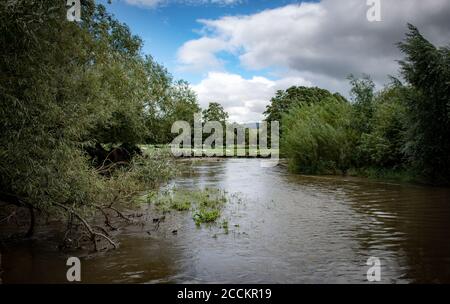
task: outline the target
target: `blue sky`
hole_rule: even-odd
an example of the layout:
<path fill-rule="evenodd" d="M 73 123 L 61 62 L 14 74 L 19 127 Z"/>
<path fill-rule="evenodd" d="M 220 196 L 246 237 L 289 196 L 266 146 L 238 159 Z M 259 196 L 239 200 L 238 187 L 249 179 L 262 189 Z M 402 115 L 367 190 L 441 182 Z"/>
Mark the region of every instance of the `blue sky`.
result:
<path fill-rule="evenodd" d="M 139 35 L 144 41 L 144 53 L 150 54 L 173 74 L 175 78 L 187 80 L 197 94 L 200 105 L 204 108 L 211 102 L 220 102 L 230 114 L 230 120 L 238 122 L 251 122 L 261 120 L 263 111 L 276 91 L 293 85 L 318 86 L 348 97 L 349 87 L 346 77 L 350 74 L 358 75 L 369 74 L 379 88 L 387 83 L 388 75 L 398 76 L 398 60 L 403 57 L 395 45 L 404 38 L 408 22 L 416 25 L 429 41 L 439 45 L 446 45 L 450 39 L 450 0 L 423 1 L 419 0 L 373 0 L 377 5 L 368 5 L 366 0 L 320 0 L 315 1 L 267 0 L 112 0 L 113 4 L 106 4 L 107 0 L 97 0 L 119 19 L 130 27 L 133 33 Z M 375 10 L 381 15 L 381 22 L 373 22 L 366 16 Z"/>
<path fill-rule="evenodd" d="M 186 41 L 200 37 L 198 32 L 203 27 L 196 20 L 203 19 L 217 19 L 224 16 L 243 15 L 253 14 L 264 10 L 284 6 L 293 3 L 302 2 L 297 0 L 244 0 L 229 4 L 213 3 L 206 3 L 176 2 L 152 6 L 138 5 L 133 5 L 124 0 L 113 0 L 111 4 L 107 4 L 107 0 L 101 0 L 97 2 L 104 4 L 110 12 L 114 14 L 119 20 L 126 23 L 131 29 L 133 33 L 138 35 L 144 40 L 144 53 L 150 54 L 160 63 L 167 67 L 172 74 L 178 79 L 184 79 L 194 84 L 199 82 L 202 78 L 202 73 L 191 73 L 178 69 L 177 58 L 177 51 Z M 256 72 L 251 72 L 240 67 L 239 62 L 235 57 L 224 54 L 219 54 L 226 62 L 227 70 L 249 77 L 253 76 Z"/>

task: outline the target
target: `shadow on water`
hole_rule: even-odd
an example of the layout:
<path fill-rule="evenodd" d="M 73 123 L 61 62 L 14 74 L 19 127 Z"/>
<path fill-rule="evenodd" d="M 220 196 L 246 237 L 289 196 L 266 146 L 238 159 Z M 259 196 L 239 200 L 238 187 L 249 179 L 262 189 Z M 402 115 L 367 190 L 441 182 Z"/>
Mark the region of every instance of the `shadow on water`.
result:
<path fill-rule="evenodd" d="M 177 273 L 176 266 L 173 262 L 171 247 L 160 240 L 152 240 L 134 236 L 127 236 L 120 239 L 121 247 L 116 250 L 101 254 L 89 255 L 84 252 L 81 256 L 81 279 L 83 283 L 164 283 L 176 280 L 173 274 Z M 4 272 L 3 283 L 62 283 L 67 282 L 66 273 L 69 268 L 66 264 L 67 257 L 81 255 L 75 254 L 64 255 L 57 250 L 57 243 L 40 245 L 32 242 L 26 242 L 12 248 L 8 248 L 2 252 L 2 263 Z"/>
<path fill-rule="evenodd" d="M 382 283 L 437 282 L 450 282 L 450 190 L 409 185 L 377 182 L 354 178 L 332 177 L 311 177 L 288 174 L 284 168 L 262 168 L 259 160 L 238 159 L 212 160 L 183 161 L 186 165 L 185 173 L 170 185 L 187 189 L 220 188 L 229 193 L 232 198 L 224 211 L 224 218 L 230 222 L 228 235 L 216 227 L 196 227 L 189 213 L 171 214 L 166 227 L 167 233 L 149 234 L 140 228 L 128 229 L 120 238 L 121 246 L 118 250 L 82 258 L 82 282 L 205 282 L 238 283 L 365 283 L 368 267 L 365 263 L 369 257 L 379 257 L 382 263 Z M 3 252 L 4 282 L 65 282 L 65 257 L 48 242 L 44 244 L 27 243 L 12 247 Z M 169 232 L 173 229 L 179 232 L 175 235 Z"/>

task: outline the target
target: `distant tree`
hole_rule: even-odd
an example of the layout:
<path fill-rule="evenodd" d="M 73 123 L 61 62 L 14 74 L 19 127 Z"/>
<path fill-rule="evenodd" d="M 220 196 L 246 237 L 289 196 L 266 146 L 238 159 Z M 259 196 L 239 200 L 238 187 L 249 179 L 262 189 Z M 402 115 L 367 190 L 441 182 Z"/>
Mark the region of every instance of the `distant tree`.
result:
<path fill-rule="evenodd" d="M 221 104 L 214 102 L 211 103 L 210 102 L 208 108 L 203 111 L 203 119 L 205 122 L 210 121 L 216 121 L 221 122 L 224 126 L 227 121 L 230 115 L 226 112 Z"/>
<path fill-rule="evenodd" d="M 308 105 L 312 104 L 317 103 L 329 97 L 333 97 L 340 100 L 344 100 L 346 99 L 337 93 L 333 94 L 327 90 L 315 87 L 299 87 L 293 86 L 286 90 L 281 90 L 277 91 L 275 97 L 272 98 L 264 113 L 266 117 L 265 120 L 269 122 L 272 121 L 281 121 L 283 114 L 288 113 L 290 109 L 296 106 L 304 105 Z"/>

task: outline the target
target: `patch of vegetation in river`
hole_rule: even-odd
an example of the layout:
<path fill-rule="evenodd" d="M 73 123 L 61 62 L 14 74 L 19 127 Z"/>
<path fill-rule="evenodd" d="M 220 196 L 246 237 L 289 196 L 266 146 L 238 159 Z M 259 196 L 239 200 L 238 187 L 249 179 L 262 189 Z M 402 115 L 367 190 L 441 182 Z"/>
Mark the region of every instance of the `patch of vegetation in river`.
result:
<path fill-rule="evenodd" d="M 179 212 L 189 212 L 196 226 L 199 228 L 204 225 L 220 227 L 226 235 L 229 233 L 229 220 L 224 213 L 225 207 L 232 200 L 236 200 L 239 204 L 243 201 L 235 194 L 231 195 L 220 189 L 207 188 L 198 190 L 174 188 L 169 188 L 157 193 L 153 192 L 147 195 L 146 202 L 152 205 L 157 210 L 162 213 Z M 238 224 L 233 227 L 239 227 Z"/>

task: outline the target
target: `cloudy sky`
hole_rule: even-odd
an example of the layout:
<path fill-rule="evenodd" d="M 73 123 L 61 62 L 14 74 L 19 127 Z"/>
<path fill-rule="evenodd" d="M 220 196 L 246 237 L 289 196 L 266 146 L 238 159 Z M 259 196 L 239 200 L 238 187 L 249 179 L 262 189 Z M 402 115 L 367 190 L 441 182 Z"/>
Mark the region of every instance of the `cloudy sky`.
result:
<path fill-rule="evenodd" d="M 169 69 L 176 78 L 182 78 L 190 82 L 197 93 L 202 107 L 213 101 L 221 103 L 230 114 L 230 119 L 239 122 L 260 121 L 265 107 L 277 89 L 285 89 L 293 85 L 318 86 L 348 96 L 348 84 L 345 78 L 350 74 L 369 74 L 379 86 L 387 82 L 387 75 L 397 75 L 398 66 L 396 62 L 401 56 L 395 44 L 403 39 L 407 22 L 417 26 L 425 36 L 435 44 L 450 45 L 450 0 L 381 0 L 381 22 L 369 22 L 367 18 L 368 5 L 366 0 L 331 0 L 313 1 L 265 0 L 113 0 L 113 5 L 106 5 L 118 19 L 128 24 L 134 33 L 142 37 L 145 43 L 144 52 L 152 55 Z"/>

